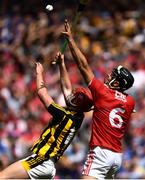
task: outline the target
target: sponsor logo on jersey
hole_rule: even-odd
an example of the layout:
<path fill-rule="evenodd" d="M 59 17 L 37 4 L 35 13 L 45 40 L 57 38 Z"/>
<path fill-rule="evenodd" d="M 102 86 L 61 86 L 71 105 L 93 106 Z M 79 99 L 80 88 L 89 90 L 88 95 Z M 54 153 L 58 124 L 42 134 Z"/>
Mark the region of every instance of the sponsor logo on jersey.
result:
<path fill-rule="evenodd" d="M 115 91 L 115 99 L 125 102 L 127 102 L 126 95 L 122 94 L 121 92 Z"/>
<path fill-rule="evenodd" d="M 64 144 L 68 144 L 69 142 L 73 137 L 75 133 L 75 129 L 70 129 L 70 131 L 66 139 Z"/>

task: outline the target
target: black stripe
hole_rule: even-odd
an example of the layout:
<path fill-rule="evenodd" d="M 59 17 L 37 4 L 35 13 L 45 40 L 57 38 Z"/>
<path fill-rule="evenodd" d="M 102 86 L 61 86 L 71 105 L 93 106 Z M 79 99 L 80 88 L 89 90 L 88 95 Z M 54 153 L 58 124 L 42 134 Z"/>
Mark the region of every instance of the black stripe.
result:
<path fill-rule="evenodd" d="M 74 136 L 73 137 L 65 147 L 63 150 L 65 140 L 66 140 L 70 131 L 68 131 L 60 146 L 60 152 L 59 150 L 58 155 L 56 161 L 61 157 L 63 153 L 67 148 L 70 144 L 74 138 L 76 134 L 82 123 L 84 115 L 83 117 L 82 115 L 84 114 L 80 114 L 80 115 L 75 116 L 77 115 L 71 116 L 72 119 L 71 119 L 73 122 L 70 128 L 70 129 L 74 127 L 75 127 L 76 132 L 74 132 Z"/>
<path fill-rule="evenodd" d="M 64 152 L 67 148 L 71 144 L 72 140 L 73 140 L 77 131 L 76 132 L 74 132 L 73 138 L 69 141 L 69 143 L 65 145 L 64 145 L 64 142 L 65 142 L 66 138 L 65 138 L 65 140 L 63 140 L 63 142 L 61 143 L 61 148 L 60 148 L 60 151 L 58 152 L 56 161 L 59 160 L 60 157 L 63 155 Z M 72 125 L 71 127 L 73 127 Z M 66 137 L 68 137 L 66 136 Z M 67 134 L 68 135 L 68 134 Z M 65 147 L 64 147 L 65 146 Z M 63 147 L 64 147 L 64 148 Z"/>
<path fill-rule="evenodd" d="M 37 147 L 39 142 L 38 142 L 31 148 L 31 152 L 32 151 Z"/>
<path fill-rule="evenodd" d="M 30 167 L 31 168 L 33 168 L 43 163 L 45 160 L 44 158 L 40 158 L 37 154 L 35 157 L 32 157 L 27 160 L 26 160 Z M 33 159 L 33 165 L 31 162 Z"/>
<path fill-rule="evenodd" d="M 80 113 L 78 113 L 73 116 L 73 121 L 75 124 L 76 129 L 77 131 L 80 127 L 82 123 L 84 118 L 84 114 Z"/>
<path fill-rule="evenodd" d="M 65 142 L 67 138 L 69 133 L 71 132 L 69 131 L 68 131 L 65 136 L 65 137 L 62 142 L 60 146 L 60 149 L 62 149 L 64 145 L 64 141 Z M 71 129 L 73 127 L 75 127 L 75 123 L 74 120 L 70 128 Z"/>
<path fill-rule="evenodd" d="M 50 123 L 49 126 L 48 124 L 42 132 L 40 137 L 42 137 L 42 136 L 50 127 Z"/>
<path fill-rule="evenodd" d="M 40 141 L 40 139 L 33 147 L 32 145 L 31 151 L 33 151 L 38 145 Z"/>
<path fill-rule="evenodd" d="M 31 149 L 32 151 L 37 147 L 36 155 L 42 147 L 47 143 L 49 138 L 50 138 L 51 132 L 48 133 L 48 136 L 47 134 L 43 140 L 41 139 L 43 135 L 48 129 L 52 127 L 54 119 L 54 117 L 52 120 L 46 127 L 41 134 L 39 139 L 38 143 L 36 143 Z"/>
<path fill-rule="evenodd" d="M 48 140 L 51 136 L 51 130 L 45 137 L 40 144 L 38 141 L 38 143 L 37 147 L 38 145 L 36 153 L 37 155 L 39 151 L 48 141 Z"/>
<path fill-rule="evenodd" d="M 41 140 L 43 134 L 50 128 L 49 125 L 47 126 L 46 127 L 41 134 L 39 139 L 37 143 L 31 148 L 32 151 L 37 147 Z"/>
<path fill-rule="evenodd" d="M 60 124 L 57 128 L 55 134 L 54 133 L 55 140 L 52 144 L 49 150 L 46 152 L 45 157 L 48 158 L 49 156 L 49 154 L 51 154 L 56 146 L 56 141 L 59 136 L 66 125 L 69 119 L 69 116 L 66 116 L 65 118 Z"/>

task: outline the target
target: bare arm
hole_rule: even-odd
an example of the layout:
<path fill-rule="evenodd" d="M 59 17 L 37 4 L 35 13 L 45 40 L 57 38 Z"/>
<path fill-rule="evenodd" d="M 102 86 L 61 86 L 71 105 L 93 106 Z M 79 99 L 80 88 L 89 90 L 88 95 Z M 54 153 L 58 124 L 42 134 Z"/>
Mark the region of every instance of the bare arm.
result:
<path fill-rule="evenodd" d="M 56 57 L 57 61 L 58 66 L 59 64 L 60 78 L 61 88 L 66 102 L 66 97 L 71 94 L 72 90 L 72 87 L 70 79 L 65 65 L 64 60 L 64 55 L 63 55 L 59 52 L 58 52 Z"/>
<path fill-rule="evenodd" d="M 63 33 L 68 40 L 69 47 L 71 51 L 73 57 L 83 77 L 87 85 L 88 84 L 89 84 L 93 78 L 94 76 L 94 75 L 87 61 L 87 60 L 83 54 L 77 46 L 72 36 L 72 34 L 70 28 L 70 27 L 67 21 L 65 21 L 65 32 L 63 32 Z"/>
<path fill-rule="evenodd" d="M 46 108 L 53 102 L 53 98 L 52 100 L 51 96 L 49 96 L 47 89 L 44 82 L 43 75 L 43 67 L 41 63 L 37 62 L 36 65 L 36 79 L 37 93 L 40 99 Z"/>

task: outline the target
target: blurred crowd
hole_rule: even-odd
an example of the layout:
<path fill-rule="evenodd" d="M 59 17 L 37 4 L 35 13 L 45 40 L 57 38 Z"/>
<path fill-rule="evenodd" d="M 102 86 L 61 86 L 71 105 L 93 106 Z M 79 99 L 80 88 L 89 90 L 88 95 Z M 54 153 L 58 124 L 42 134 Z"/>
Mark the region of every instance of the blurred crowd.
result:
<path fill-rule="evenodd" d="M 27 156 L 30 152 L 30 148 L 40 135 L 41 131 L 52 118 L 47 112 L 36 95 L 35 72 L 33 62 L 39 60 L 45 65 L 45 78 L 49 92 L 56 102 L 64 106 L 64 100 L 61 92 L 59 80 L 59 73 L 57 65 L 52 65 L 51 62 L 62 45 L 64 40 L 61 34 L 65 17 L 72 23 L 74 13 L 76 10 L 76 0 L 58 2 L 54 1 L 54 11 L 50 12 L 46 12 L 45 8 L 46 2 L 40 3 L 40 1 L 29 0 L 29 5 L 22 1 L 13 0 L 9 2 L 8 0 L 2 0 L 0 3 L 0 80 L 0 169 L 2 169 L 14 161 Z M 145 77 L 145 16 L 144 11 L 145 3 L 140 0 L 131 1 L 127 0 L 116 1 L 110 0 L 108 4 L 105 0 L 90 3 L 80 19 L 74 34 L 79 46 L 86 56 L 90 65 L 93 70 L 96 77 L 103 81 L 104 76 L 114 67 L 120 64 L 130 69 L 135 79 L 134 86 L 127 92 L 134 96 L 136 102 L 135 113 L 133 113 L 123 144 L 123 151 L 124 151 L 122 167 L 118 173 L 117 178 L 136 179 L 141 178 L 145 178 Z M 56 179 L 74 179 L 80 178 L 82 166 L 84 162 L 88 148 L 88 144 L 90 136 L 90 130 L 92 111 L 86 114 L 86 116 L 82 126 L 78 134 L 63 156 L 57 164 L 57 172 Z M 65 60 L 72 84 L 77 85 L 85 85 L 79 73 L 68 49 L 66 49 L 65 56 Z"/>

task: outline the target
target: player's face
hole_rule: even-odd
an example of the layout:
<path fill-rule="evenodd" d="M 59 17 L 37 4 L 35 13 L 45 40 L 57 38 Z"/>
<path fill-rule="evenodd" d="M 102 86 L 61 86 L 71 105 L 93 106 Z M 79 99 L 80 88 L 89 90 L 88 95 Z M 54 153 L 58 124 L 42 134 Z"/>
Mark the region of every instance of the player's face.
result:
<path fill-rule="evenodd" d="M 104 82 L 108 87 L 109 85 L 110 80 L 111 82 L 112 77 L 111 76 L 111 72 L 110 74 L 106 74 L 105 79 L 104 77 Z"/>
<path fill-rule="evenodd" d="M 108 74 L 107 74 L 104 80 L 104 83 L 110 88 L 115 90 L 116 89 L 117 91 L 119 84 L 119 82 L 117 80 L 111 81 L 115 78 L 114 77 L 112 73 Z M 112 81 L 112 84 L 111 82 Z"/>

